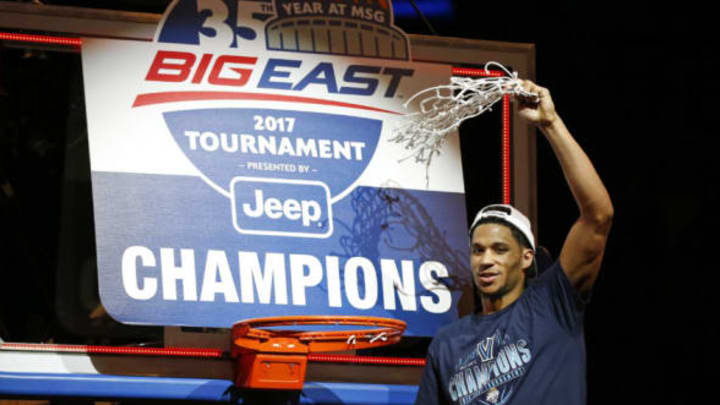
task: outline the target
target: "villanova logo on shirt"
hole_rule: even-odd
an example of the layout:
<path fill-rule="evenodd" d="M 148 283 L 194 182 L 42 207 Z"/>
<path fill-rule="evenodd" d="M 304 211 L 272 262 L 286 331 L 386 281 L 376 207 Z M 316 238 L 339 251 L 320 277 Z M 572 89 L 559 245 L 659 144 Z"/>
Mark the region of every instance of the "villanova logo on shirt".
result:
<path fill-rule="evenodd" d="M 514 339 L 498 330 L 491 336 L 481 339 L 476 345 L 474 353 L 469 353 L 458 366 L 455 374 L 449 379 L 448 390 L 453 402 L 460 404 L 478 403 L 488 405 L 502 405 L 509 401 L 513 393 L 516 384 L 526 371 L 526 367 L 532 359 L 532 353 L 526 340 L 522 339 Z"/>

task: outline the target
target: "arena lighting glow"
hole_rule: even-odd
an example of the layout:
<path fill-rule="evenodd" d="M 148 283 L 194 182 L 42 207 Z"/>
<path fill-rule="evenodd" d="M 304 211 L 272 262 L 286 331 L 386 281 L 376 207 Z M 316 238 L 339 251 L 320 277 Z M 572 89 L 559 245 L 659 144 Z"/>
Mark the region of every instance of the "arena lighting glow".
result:
<path fill-rule="evenodd" d="M 505 96 L 503 100 L 502 145 L 502 186 L 503 202 L 507 204 L 511 204 L 510 162 L 510 112 L 509 97 Z M 78 47 L 82 46 L 82 40 L 79 38 L 26 34 L 0 32 L 0 40 L 5 40 L 25 42 L 64 45 Z M 485 77 L 499 77 L 504 75 L 504 72 L 492 70 L 488 71 L 484 69 L 474 68 L 452 67 L 452 74 L 456 76 Z M 423 2 L 419 2 L 419 6 L 426 4 Z"/>
<path fill-rule="evenodd" d="M 82 45 L 82 41 L 80 38 L 64 37 L 41 35 L 0 32 L 0 40 L 5 40 L 36 43 L 64 45 L 78 47 Z"/>

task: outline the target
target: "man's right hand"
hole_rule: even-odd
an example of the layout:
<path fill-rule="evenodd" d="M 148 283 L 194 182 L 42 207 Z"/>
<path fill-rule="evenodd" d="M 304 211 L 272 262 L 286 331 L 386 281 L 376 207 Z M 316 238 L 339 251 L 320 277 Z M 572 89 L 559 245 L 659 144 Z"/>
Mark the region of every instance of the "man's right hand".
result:
<path fill-rule="evenodd" d="M 530 98 L 520 95 L 514 96 L 518 103 L 518 113 L 520 117 L 526 121 L 539 127 L 549 127 L 558 120 L 558 118 L 552 98 L 548 89 L 537 85 L 529 80 L 522 80 L 522 87 L 526 92 L 537 94 L 539 98 L 539 102 L 535 103 Z"/>

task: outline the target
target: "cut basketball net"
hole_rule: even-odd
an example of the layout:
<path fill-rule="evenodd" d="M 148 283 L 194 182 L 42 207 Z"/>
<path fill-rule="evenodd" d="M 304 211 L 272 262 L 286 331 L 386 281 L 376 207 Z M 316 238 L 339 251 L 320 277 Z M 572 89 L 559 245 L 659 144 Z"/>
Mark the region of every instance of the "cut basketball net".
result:
<path fill-rule="evenodd" d="M 459 127 L 465 120 L 475 117 L 489 110 L 506 95 L 516 95 L 522 97 L 526 102 L 535 103 L 539 102 L 539 95 L 524 90 L 516 72 L 511 72 L 498 62 L 487 62 L 484 68 L 489 76 L 489 67 L 496 66 L 506 73 L 506 76 L 477 78 L 451 77 L 450 84 L 437 86 L 422 90 L 411 97 L 403 104 L 406 109 L 414 102 L 418 103 L 417 111 L 406 115 L 402 123 L 394 129 L 391 141 L 402 145 L 410 151 L 409 155 L 399 161 L 414 157 L 415 161 L 426 165 L 426 185 L 429 185 L 429 167 L 434 156 L 439 154 L 448 134 Z"/>

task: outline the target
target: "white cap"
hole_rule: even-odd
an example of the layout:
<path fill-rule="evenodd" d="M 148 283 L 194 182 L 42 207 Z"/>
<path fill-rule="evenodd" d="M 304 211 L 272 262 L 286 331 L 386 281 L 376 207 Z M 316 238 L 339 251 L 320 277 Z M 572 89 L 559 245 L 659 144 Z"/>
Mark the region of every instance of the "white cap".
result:
<path fill-rule="evenodd" d="M 473 230 L 481 220 L 489 217 L 498 218 L 512 225 L 520 231 L 526 238 L 530 244 L 532 249 L 535 250 L 535 243 L 530 221 L 527 217 L 518 210 L 510 205 L 504 204 L 492 204 L 481 209 L 476 216 L 469 230 L 471 238 Z"/>

